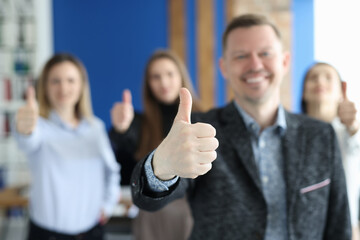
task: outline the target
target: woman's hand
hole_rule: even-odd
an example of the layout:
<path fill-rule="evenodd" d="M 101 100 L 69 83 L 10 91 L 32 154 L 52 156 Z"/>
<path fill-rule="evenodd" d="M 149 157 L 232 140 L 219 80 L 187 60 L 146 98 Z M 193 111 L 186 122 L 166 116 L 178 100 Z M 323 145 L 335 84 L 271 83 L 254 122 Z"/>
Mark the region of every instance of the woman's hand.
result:
<path fill-rule="evenodd" d="M 104 210 L 101 210 L 101 212 L 99 222 L 101 225 L 105 225 L 108 221 L 108 219 L 104 212 Z"/>
<path fill-rule="evenodd" d="M 132 103 L 132 96 L 130 90 L 127 89 L 123 91 L 123 101 L 121 102 L 116 102 L 111 110 L 111 116 L 112 124 L 116 131 L 120 133 L 123 133 L 127 131 L 134 118 L 134 111 Z"/>
<path fill-rule="evenodd" d="M 359 129 L 360 125 L 359 121 L 357 119 L 357 110 L 354 102 L 351 102 L 347 97 L 347 91 L 346 82 L 342 82 L 343 101 L 339 104 L 338 111 L 338 115 L 340 120 L 346 127 L 348 131 L 351 136 L 355 134 Z"/>
<path fill-rule="evenodd" d="M 38 105 L 35 96 L 35 91 L 34 89 L 31 85 L 27 90 L 26 100 L 26 104 L 20 108 L 17 112 L 16 117 L 16 129 L 20 134 L 29 135 L 32 133 L 35 128 L 37 122 L 38 114 Z"/>

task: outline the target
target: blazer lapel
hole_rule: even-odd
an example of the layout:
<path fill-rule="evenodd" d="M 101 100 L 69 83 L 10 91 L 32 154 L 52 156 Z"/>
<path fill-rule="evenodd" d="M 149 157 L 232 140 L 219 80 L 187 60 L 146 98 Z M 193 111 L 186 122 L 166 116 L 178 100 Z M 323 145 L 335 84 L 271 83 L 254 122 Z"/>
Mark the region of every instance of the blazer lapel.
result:
<path fill-rule="evenodd" d="M 223 114 L 222 113 L 223 121 L 226 123 L 224 129 L 224 135 L 232 145 L 236 152 L 239 159 L 253 180 L 255 184 L 259 189 L 261 193 L 262 191 L 261 183 L 259 173 L 255 160 L 252 149 L 250 138 L 250 134 L 247 130 L 243 120 L 240 115 L 233 102 L 225 107 Z"/>
<path fill-rule="evenodd" d="M 292 114 L 286 113 L 286 119 L 287 127 L 283 141 L 284 167 L 284 177 L 286 182 L 287 192 L 287 209 L 288 217 L 292 216 L 292 207 L 294 206 L 298 187 L 300 183 L 299 173 L 300 175 L 304 156 L 305 138 L 304 134 L 300 132 L 301 130 L 301 125 L 298 119 Z"/>
<path fill-rule="evenodd" d="M 298 175 L 302 166 L 304 149 L 305 144 L 304 139 L 304 134 L 300 134 L 301 129 L 301 125 L 298 119 L 292 114 L 286 112 L 286 118 L 287 128 L 283 140 L 284 174 L 287 190 L 287 202 L 288 214 L 295 200 L 296 194 L 296 189 L 298 189 L 299 181 Z M 255 184 L 262 193 L 262 188 L 258 168 L 256 164 L 252 149 L 250 138 L 250 134 L 247 130 L 243 120 L 240 115 L 233 102 L 225 107 L 222 115 L 222 119 L 225 123 L 224 128 L 224 135 L 232 145 L 236 152 L 239 159 L 253 180 Z"/>

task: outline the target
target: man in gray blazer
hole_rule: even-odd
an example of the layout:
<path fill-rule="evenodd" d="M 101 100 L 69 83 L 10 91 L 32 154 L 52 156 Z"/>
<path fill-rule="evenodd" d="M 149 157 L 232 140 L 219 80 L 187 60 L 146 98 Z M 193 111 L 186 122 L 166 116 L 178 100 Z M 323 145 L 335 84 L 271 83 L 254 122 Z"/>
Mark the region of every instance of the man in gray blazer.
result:
<path fill-rule="evenodd" d="M 344 173 L 334 131 L 330 125 L 307 117 L 289 113 L 280 105 L 280 85 L 289 65 L 289 53 L 282 49 L 280 33 L 276 27 L 263 16 L 248 14 L 237 17 L 227 26 L 223 38 L 223 56 L 220 62 L 221 71 L 235 93 L 235 101 L 222 108 L 212 110 L 207 113 L 192 116 L 197 123 L 191 125 L 190 116 L 192 100 L 187 89 L 181 89 L 179 110 L 169 134 L 155 151 L 137 165 L 132 175 L 132 193 L 135 204 L 141 208 L 152 211 L 159 209 L 171 201 L 187 194 L 194 219 L 194 226 L 191 239 L 212 239 L 321 240 L 325 239 L 344 240 L 351 239 L 351 229 Z"/>

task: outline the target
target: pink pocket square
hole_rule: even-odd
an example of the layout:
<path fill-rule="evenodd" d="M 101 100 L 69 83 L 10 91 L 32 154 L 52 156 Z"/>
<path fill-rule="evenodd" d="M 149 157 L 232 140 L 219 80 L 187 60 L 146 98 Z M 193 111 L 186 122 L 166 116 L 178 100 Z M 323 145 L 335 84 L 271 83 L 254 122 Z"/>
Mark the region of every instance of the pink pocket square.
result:
<path fill-rule="evenodd" d="M 326 186 L 330 184 L 331 180 L 329 178 L 325 179 L 325 180 L 315 184 L 309 186 L 301 189 L 300 192 L 302 194 L 312 191 L 313 191 Z"/>

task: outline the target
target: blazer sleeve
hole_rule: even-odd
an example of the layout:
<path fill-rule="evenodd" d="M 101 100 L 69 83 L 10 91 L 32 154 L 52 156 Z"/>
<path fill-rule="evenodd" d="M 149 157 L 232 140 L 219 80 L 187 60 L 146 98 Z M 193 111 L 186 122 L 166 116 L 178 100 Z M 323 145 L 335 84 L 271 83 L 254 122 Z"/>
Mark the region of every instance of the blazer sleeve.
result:
<path fill-rule="evenodd" d="M 155 192 L 150 189 L 146 176 L 144 168 L 145 161 L 146 161 L 149 155 L 137 163 L 137 164 L 132 174 L 131 181 L 131 185 L 133 202 L 140 208 L 149 211 L 155 211 L 163 207 L 169 203 L 177 199 L 185 196 L 185 194 L 190 193 L 195 187 L 196 179 L 179 178 L 175 184 L 170 187 L 168 191 L 160 192 Z M 191 114 L 192 121 L 193 123 L 201 121 L 201 113 Z"/>
<path fill-rule="evenodd" d="M 329 200 L 327 221 L 324 235 L 324 239 L 333 240 L 340 240 L 351 239 L 351 225 L 350 216 L 347 193 L 346 185 L 345 176 L 342 163 L 341 156 L 338 144 L 334 131 L 331 127 L 331 137 L 333 145 L 331 146 L 333 158 L 331 185 Z"/>
<path fill-rule="evenodd" d="M 155 192 L 150 189 L 146 176 L 144 169 L 144 164 L 148 156 L 147 156 L 139 162 L 136 166 L 132 174 L 131 180 L 131 184 L 132 196 L 134 204 L 140 208 L 149 211 L 155 211 L 165 206 L 169 203 L 179 198 L 184 197 L 190 183 L 189 179 L 180 178 L 175 184 L 170 187 L 168 191 L 160 192 Z"/>

